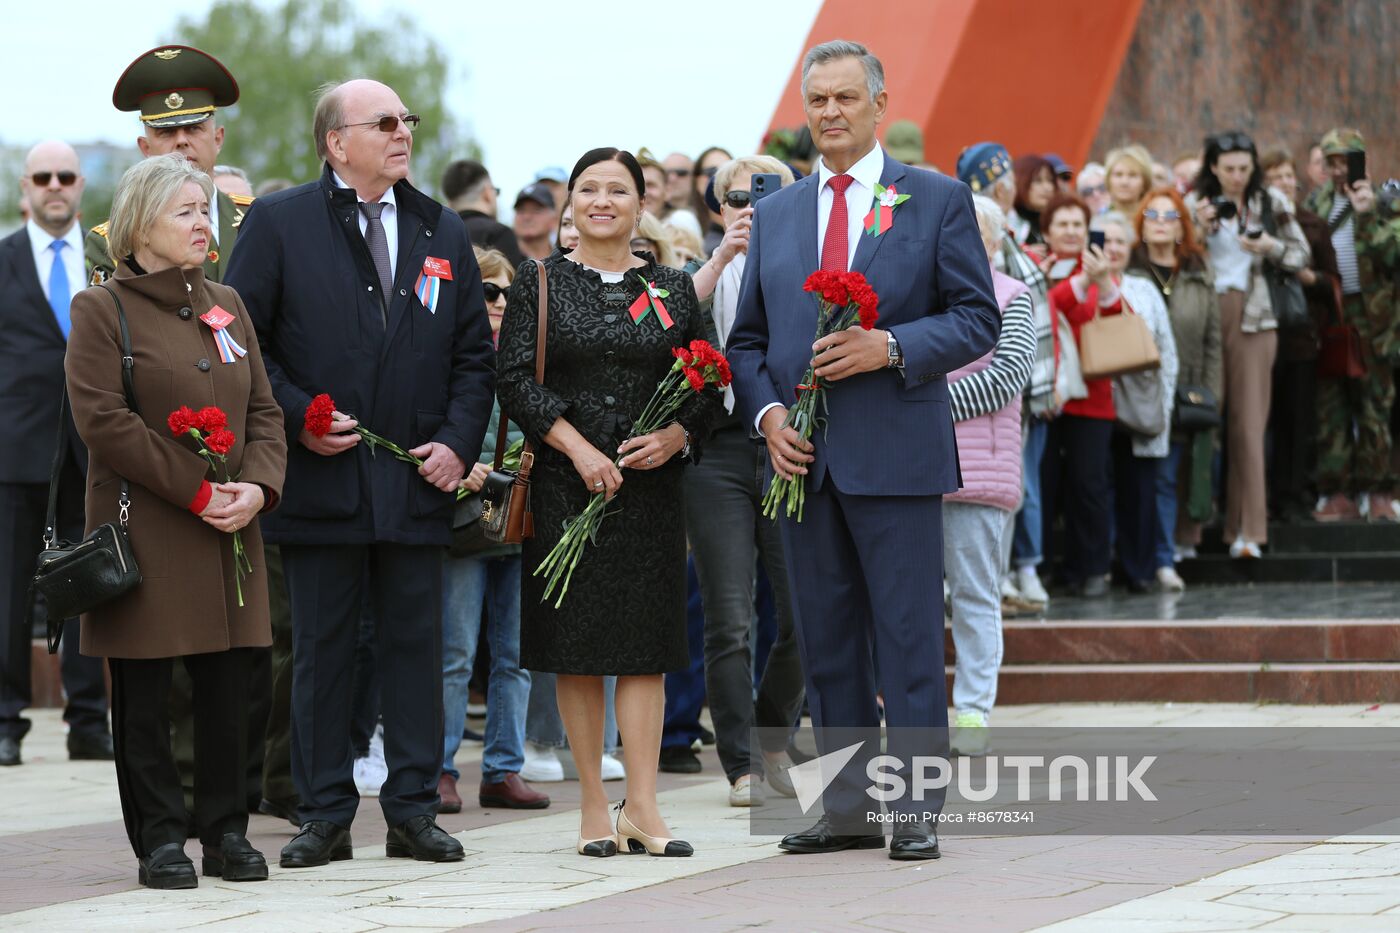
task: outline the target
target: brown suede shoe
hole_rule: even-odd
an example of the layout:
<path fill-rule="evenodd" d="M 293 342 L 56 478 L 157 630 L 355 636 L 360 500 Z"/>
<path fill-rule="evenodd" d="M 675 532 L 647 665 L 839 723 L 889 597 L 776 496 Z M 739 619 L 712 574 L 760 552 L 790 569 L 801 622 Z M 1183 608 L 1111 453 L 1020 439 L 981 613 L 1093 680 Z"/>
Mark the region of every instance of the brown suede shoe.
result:
<path fill-rule="evenodd" d="M 534 790 L 516 773 L 509 773 L 502 782 L 494 783 L 482 782 L 479 789 L 479 805 L 484 808 L 492 807 L 518 809 L 541 809 L 549 807 L 550 799 L 547 795 Z"/>
<path fill-rule="evenodd" d="M 456 786 L 456 779 L 449 773 L 443 772 L 440 777 L 438 788 L 440 803 L 438 807 L 438 813 L 459 813 L 462 808 L 462 801 Z"/>
<path fill-rule="evenodd" d="M 1356 521 L 1361 518 L 1359 510 L 1350 497 L 1340 493 L 1322 497 L 1313 513 L 1314 520 L 1321 522 Z"/>

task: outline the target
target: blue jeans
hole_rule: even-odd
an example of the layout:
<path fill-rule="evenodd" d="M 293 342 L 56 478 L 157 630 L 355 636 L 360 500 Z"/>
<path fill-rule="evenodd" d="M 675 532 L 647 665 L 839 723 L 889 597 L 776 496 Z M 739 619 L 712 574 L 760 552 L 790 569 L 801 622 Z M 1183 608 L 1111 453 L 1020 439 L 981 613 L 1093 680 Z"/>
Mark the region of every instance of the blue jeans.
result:
<path fill-rule="evenodd" d="M 459 777 L 453 761 L 461 742 L 469 689 L 484 608 L 491 651 L 491 667 L 488 684 L 482 781 L 496 784 L 523 767 L 525 719 L 532 677 L 519 667 L 520 623 L 521 557 L 511 555 L 491 558 L 448 558 L 444 563 L 443 644 L 444 772 Z"/>
<path fill-rule="evenodd" d="M 1013 563 L 1017 568 L 1038 566 L 1043 558 L 1043 539 L 1041 485 L 1041 462 L 1045 452 L 1049 426 L 1049 422 L 1039 417 L 1030 419 L 1023 446 L 1023 467 L 1022 471 L 1024 495 L 1021 510 L 1016 514 L 1013 544 Z"/>
<path fill-rule="evenodd" d="M 532 744 L 552 748 L 564 748 L 568 742 L 558 707 L 556 674 L 549 672 L 532 672 L 526 723 L 526 737 Z M 616 676 L 604 676 L 605 717 L 604 726 L 604 752 L 611 755 L 618 750 L 619 736 L 615 711 Z"/>
<path fill-rule="evenodd" d="M 1156 480 L 1156 505 L 1158 520 L 1156 547 L 1156 564 L 1158 568 L 1174 566 L 1174 536 L 1177 523 L 1178 501 L 1177 487 L 1180 464 L 1187 448 L 1186 442 L 1171 441 L 1168 456 L 1158 461 Z"/>
<path fill-rule="evenodd" d="M 951 594 L 952 612 L 952 632 L 956 655 L 953 695 L 955 709 L 990 713 L 995 701 L 999 669 L 1003 656 L 1001 599 L 999 590 L 1001 538 L 1005 527 L 1005 512 L 992 506 L 958 502 L 945 502 L 943 506 L 944 570 Z"/>

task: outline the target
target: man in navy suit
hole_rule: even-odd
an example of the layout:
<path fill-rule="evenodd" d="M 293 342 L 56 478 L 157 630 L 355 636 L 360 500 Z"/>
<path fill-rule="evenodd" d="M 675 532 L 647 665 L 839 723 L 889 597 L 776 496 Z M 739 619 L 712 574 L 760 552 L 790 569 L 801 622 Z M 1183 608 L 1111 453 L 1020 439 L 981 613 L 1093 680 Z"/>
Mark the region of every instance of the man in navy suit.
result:
<path fill-rule="evenodd" d="M 848 744 L 823 732 L 833 728 L 858 730 L 867 743 L 822 795 L 826 814 L 810 831 L 785 836 L 781 848 L 800 853 L 884 847 L 864 765 L 879 745 L 877 692 L 883 695 L 890 754 L 903 758 L 906 782 L 913 754 L 937 754 L 947 726 L 943 641 L 941 496 L 961 485 L 945 375 L 991 351 L 1001 324 L 968 188 L 959 182 L 894 161 L 876 143 L 875 130 L 886 110 L 883 68 L 873 54 L 859 44 L 835 40 L 810 49 L 803 61 L 803 94 L 810 132 L 822 157 L 812 174 L 758 203 L 733 331 L 727 347 L 739 406 L 766 440 L 772 468 L 780 476 L 805 475 L 806 496 L 804 520 L 780 518 L 818 747 L 824 755 Z M 880 297 L 877 328 L 848 330 L 813 343 L 818 305 L 802 284 L 817 268 L 862 272 Z M 889 856 L 898 859 L 938 858 L 936 828 L 916 815 L 938 806 L 906 798 L 890 805 L 897 822 Z M 782 423 L 810 362 L 827 382 L 828 425 L 806 442 Z M 894 208 L 891 225 L 876 235 L 864 225 L 877 195 L 877 185 L 910 197 Z"/>
<path fill-rule="evenodd" d="M 455 490 L 478 456 L 493 404 L 494 352 L 477 264 L 461 217 L 415 189 L 407 180 L 416 118 L 383 83 L 358 79 L 325 90 L 314 113 L 315 145 L 326 166 L 320 180 L 260 199 L 247 211 L 225 283 L 239 290 L 257 330 L 273 392 L 285 413 L 290 451 L 281 508 L 262 522 L 266 540 L 281 545 L 293 623 L 292 748 L 303 830 L 281 851 L 282 867 L 308 867 L 352 856 L 349 829 L 358 807 L 350 743 L 353 658 L 362 608 L 368 600 L 376 621 L 388 777 L 378 796 L 389 827 L 387 855 L 445 862 L 463 858 L 462 846 L 435 824 L 443 740 L 441 630 L 442 566 Z M 345 417 L 319 438 L 305 430 L 306 407 L 319 393 L 329 393 Z M 426 462 L 418 469 L 358 442 L 355 418 Z"/>
<path fill-rule="evenodd" d="M 27 588 L 35 569 L 43 535 L 50 471 L 55 457 L 71 297 L 86 285 L 78 210 L 84 184 L 77 154 L 67 143 L 52 141 L 35 145 L 26 158 L 21 188 L 30 216 L 26 225 L 0 242 L 0 517 L 0 715 L 0 767 L 21 764 L 20 745 L 31 724 L 21 714 L 31 701 L 31 620 L 25 611 Z M 78 619 L 71 619 L 62 640 L 62 681 L 67 699 L 68 749 L 70 759 L 113 759 L 113 746 L 107 723 L 106 687 L 101 659 L 82 656 L 78 649 Z M 74 542 L 82 539 L 86 452 L 69 418 L 66 422 L 60 477 L 57 536 Z"/>

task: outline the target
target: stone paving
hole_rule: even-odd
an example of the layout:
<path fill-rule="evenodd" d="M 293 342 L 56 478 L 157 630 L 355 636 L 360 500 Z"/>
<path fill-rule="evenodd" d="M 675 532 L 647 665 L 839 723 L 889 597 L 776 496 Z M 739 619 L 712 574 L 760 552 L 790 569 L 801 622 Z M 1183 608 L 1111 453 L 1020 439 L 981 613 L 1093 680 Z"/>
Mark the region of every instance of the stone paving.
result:
<path fill-rule="evenodd" d="M 318 869 L 285 871 L 273 866 L 269 882 L 239 885 L 206 878 L 195 891 L 152 892 L 136 885 L 134 860 L 124 836 L 111 764 L 67 762 L 57 711 L 40 710 L 24 747 L 25 765 L 0 771 L 0 930 L 278 930 L 317 931 L 486 929 L 510 931 L 648 926 L 694 930 L 964 929 L 982 931 L 1400 930 L 1400 836 L 1350 836 L 1339 840 L 1160 836 L 948 836 L 943 841 L 944 859 L 926 863 L 896 863 L 873 851 L 802 857 L 780 855 L 771 841 L 749 836 L 746 811 L 728 808 L 716 758 L 707 748 L 700 776 L 662 775 L 661 806 L 674 831 L 697 846 L 692 859 L 584 859 L 575 854 L 577 784 L 542 785 L 555 799 L 549 811 L 480 811 L 468 793 L 465 811 L 439 820 L 469 851 L 464 863 L 438 865 L 383 858 L 383 821 L 374 800 L 365 800 L 355 824 L 355 859 Z M 1057 705 L 1000 707 L 995 721 L 1016 726 L 1199 725 L 1400 726 L 1400 707 L 1309 707 L 1231 704 Z M 293 831 L 282 821 L 254 816 L 249 837 L 272 858 Z M 466 745 L 458 759 L 465 775 L 475 775 L 480 746 Z M 608 785 L 615 800 L 626 794 L 622 782 Z"/>

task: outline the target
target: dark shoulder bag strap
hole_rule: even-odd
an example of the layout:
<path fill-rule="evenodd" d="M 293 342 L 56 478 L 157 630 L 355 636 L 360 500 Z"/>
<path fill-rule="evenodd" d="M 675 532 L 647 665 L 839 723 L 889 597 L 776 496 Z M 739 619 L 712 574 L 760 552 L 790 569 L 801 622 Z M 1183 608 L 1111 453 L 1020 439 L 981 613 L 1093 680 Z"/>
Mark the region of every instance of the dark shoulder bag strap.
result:
<path fill-rule="evenodd" d="M 537 333 L 535 367 L 535 382 L 543 386 L 547 343 L 548 297 L 548 284 L 546 267 L 543 261 L 535 259 L 538 276 L 538 292 Z M 502 467 L 507 441 L 508 420 L 503 412 L 499 420 L 497 441 L 493 469 L 499 472 Z M 519 474 L 528 478 L 533 465 L 534 456 L 532 443 L 527 438 L 523 446 Z"/>
<path fill-rule="evenodd" d="M 139 410 L 136 400 L 133 375 L 134 359 L 128 323 L 123 306 L 115 289 L 106 283 L 102 287 L 112 296 L 116 308 L 123 354 L 121 359 L 123 388 L 127 405 L 133 414 L 139 415 Z M 120 480 L 120 494 L 119 498 L 120 512 L 119 518 L 122 529 L 126 528 L 130 501 L 128 480 L 123 476 Z"/>

